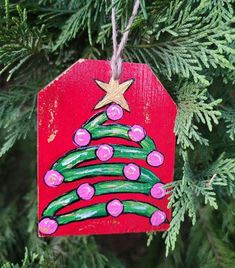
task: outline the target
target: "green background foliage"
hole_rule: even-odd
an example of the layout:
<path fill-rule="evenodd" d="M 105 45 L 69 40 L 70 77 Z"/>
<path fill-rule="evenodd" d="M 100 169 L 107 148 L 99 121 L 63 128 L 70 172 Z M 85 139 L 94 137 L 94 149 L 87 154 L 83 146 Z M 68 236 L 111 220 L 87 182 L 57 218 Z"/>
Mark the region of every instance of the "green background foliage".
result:
<path fill-rule="evenodd" d="M 112 54 L 111 27 L 110 17 L 112 5 L 111 0 L 41 0 L 37 1 L 27 0 L 14 1 L 0 0 L 0 178 L 1 182 L 0 201 L 0 266 L 5 268 L 16 267 L 90 267 L 151 267 L 174 267 L 230 268 L 235 266 L 235 229 L 234 225 L 235 205 L 235 95 L 234 87 L 235 69 L 235 38 L 233 0 L 142 0 L 139 13 L 133 24 L 127 45 L 123 55 L 124 61 L 140 62 L 149 64 L 177 104 L 178 110 L 175 131 L 177 138 L 177 146 L 175 172 L 175 181 L 167 186 L 170 204 L 173 210 L 173 217 L 169 231 L 164 233 L 145 234 L 116 235 L 89 237 L 64 237 L 49 239 L 37 238 L 36 223 L 36 105 L 36 96 L 38 91 L 79 58 L 102 59 L 110 59 Z M 132 9 L 133 1 L 128 0 L 115 0 L 119 38 L 124 30 Z"/>

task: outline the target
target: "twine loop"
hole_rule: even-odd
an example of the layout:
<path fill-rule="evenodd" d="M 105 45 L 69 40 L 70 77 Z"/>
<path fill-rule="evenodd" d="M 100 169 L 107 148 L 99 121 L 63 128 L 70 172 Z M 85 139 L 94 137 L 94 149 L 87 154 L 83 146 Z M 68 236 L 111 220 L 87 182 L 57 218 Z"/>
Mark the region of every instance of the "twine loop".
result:
<path fill-rule="evenodd" d="M 113 49 L 113 53 L 110 64 L 111 64 L 112 76 L 113 80 L 119 80 L 122 70 L 122 62 L 121 55 L 124 49 L 127 42 L 131 26 L 138 12 L 140 1 L 136 0 L 134 5 L 133 8 L 132 14 L 128 21 L 126 28 L 119 44 L 119 46 L 117 42 L 117 31 L 115 15 L 115 7 L 112 8 L 112 13 L 111 17 L 112 25 L 112 33 Z"/>

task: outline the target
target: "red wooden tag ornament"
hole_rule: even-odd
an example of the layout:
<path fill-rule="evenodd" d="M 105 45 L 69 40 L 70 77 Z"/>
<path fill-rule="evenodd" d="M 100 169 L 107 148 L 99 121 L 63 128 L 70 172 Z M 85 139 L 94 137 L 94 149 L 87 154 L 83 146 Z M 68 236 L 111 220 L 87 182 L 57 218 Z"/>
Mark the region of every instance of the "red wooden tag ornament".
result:
<path fill-rule="evenodd" d="M 176 113 L 176 105 L 154 74 L 146 64 L 123 63 L 121 76 L 119 80 L 110 79 L 110 61 L 79 60 L 61 75 L 38 93 L 38 229 L 41 236 L 104 234 L 135 232 L 161 231 L 168 229 L 171 218 L 171 212 L 167 207 L 168 202 L 163 185 L 173 181 L 175 142 L 175 136 L 173 131 Z"/>

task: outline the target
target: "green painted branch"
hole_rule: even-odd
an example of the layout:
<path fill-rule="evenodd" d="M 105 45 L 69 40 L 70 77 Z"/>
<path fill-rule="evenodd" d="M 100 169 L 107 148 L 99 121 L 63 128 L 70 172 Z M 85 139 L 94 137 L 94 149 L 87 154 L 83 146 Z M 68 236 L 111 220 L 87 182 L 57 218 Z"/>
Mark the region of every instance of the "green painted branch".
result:
<path fill-rule="evenodd" d="M 124 176 L 123 170 L 125 166 L 125 164 L 119 163 L 111 163 L 107 164 L 100 164 L 88 166 L 84 166 L 74 169 L 64 170 L 60 173 L 64 176 L 64 181 L 67 182 L 78 180 L 87 177 L 108 176 Z M 140 166 L 141 172 L 141 174 L 137 182 L 144 182 L 155 183 L 161 180 L 151 171 L 145 168 L 141 167 Z"/>
<path fill-rule="evenodd" d="M 101 126 L 96 128 L 95 130 L 91 131 L 92 137 L 94 139 L 98 139 L 106 137 L 116 137 L 123 138 L 129 140 L 130 140 L 129 135 L 128 137 L 128 132 L 130 129 L 131 128 L 123 125 L 107 125 L 105 126 Z"/>
<path fill-rule="evenodd" d="M 126 139 L 131 141 L 129 137 L 128 132 L 130 129 L 131 128 L 124 125 L 108 125 L 106 126 L 102 126 L 97 128 L 91 132 L 93 140 L 94 139 L 98 139 L 106 137 L 114 137 Z M 150 137 L 146 135 L 145 139 L 140 142 L 142 148 L 148 152 L 150 152 L 156 149 L 156 147 L 154 143 Z"/>
<path fill-rule="evenodd" d="M 98 148 L 98 146 L 93 146 L 95 147 L 89 147 L 79 148 L 70 152 L 70 153 L 62 158 L 61 158 L 53 165 L 52 169 L 60 172 L 66 169 L 72 168 L 76 165 L 85 161 L 96 159 L 96 155 L 95 153 Z M 131 159 L 133 158 L 146 160 L 147 155 L 146 151 L 140 148 L 131 147 L 119 145 L 112 145 L 112 146 L 114 150 L 114 157 L 121 158 L 126 158 Z"/>
<path fill-rule="evenodd" d="M 105 111 L 101 113 L 92 117 L 92 118 L 83 125 L 83 128 L 87 129 L 90 132 L 107 121 L 108 119 L 106 111 Z"/>
<path fill-rule="evenodd" d="M 134 201 L 136 202 L 131 201 L 124 201 L 123 203 L 125 202 L 124 209 L 124 213 L 136 213 L 136 214 L 148 217 L 152 217 L 151 216 L 157 209 L 157 208 L 147 203 L 141 202 Z"/>
<path fill-rule="evenodd" d="M 149 195 L 150 190 L 152 187 L 154 183 L 138 183 L 131 181 L 116 180 L 114 181 L 108 181 L 95 183 L 93 186 L 95 190 L 95 196 L 96 196 L 113 193 L 141 193 L 147 195 Z M 59 210 L 73 202 L 80 200 L 79 196 L 77 194 L 76 190 L 72 190 L 66 194 L 52 201 L 44 211 L 43 216 L 52 216 Z"/>
<path fill-rule="evenodd" d="M 110 181 L 102 182 L 94 184 L 95 191 L 95 195 L 100 195 L 112 193 L 140 193 L 148 195 L 153 185 L 154 184 L 138 183 L 130 181 L 116 180 L 114 181 Z"/>
<path fill-rule="evenodd" d="M 87 147 L 83 148 L 79 148 L 75 150 L 70 151 L 70 152 L 55 162 L 51 169 L 55 170 L 60 171 L 74 167 L 76 165 L 85 161 L 91 160 L 96 158 L 96 156 L 95 152 L 97 148 L 98 147 Z"/>
<path fill-rule="evenodd" d="M 140 142 L 142 148 L 148 152 L 150 152 L 154 150 L 156 150 L 156 148 L 155 144 L 152 139 L 148 136 L 146 136 L 145 139 Z"/>
<path fill-rule="evenodd" d="M 82 208 L 66 214 L 57 216 L 57 220 L 60 225 L 65 224 L 76 221 L 79 221 L 91 218 L 98 218 L 106 216 L 108 216 L 108 213 L 106 209 L 106 203 L 102 203 L 94 205 L 88 207 Z M 122 201 L 123 207 L 124 205 L 124 209 L 123 214 L 130 213 L 135 214 L 147 217 L 149 218 L 155 211 L 159 210 L 158 208 L 151 205 L 147 203 L 142 202 L 130 201 Z"/>
<path fill-rule="evenodd" d="M 106 205 L 106 203 L 101 203 L 99 204 L 93 205 L 89 207 L 82 208 L 66 214 L 57 216 L 57 220 L 60 225 L 65 224 L 76 221 L 79 221 L 91 218 L 98 218 L 102 217 L 107 216 Z"/>
<path fill-rule="evenodd" d="M 123 138 L 129 140 L 130 140 L 128 133 L 130 129 L 130 127 L 125 125 L 119 124 L 115 124 L 103 125 L 108 119 L 106 112 L 105 110 L 104 112 L 92 118 L 86 123 L 82 127 L 85 128 L 92 134 L 92 138 L 94 139 L 98 139 L 106 137 L 116 137 Z M 143 149 L 149 152 L 156 149 L 156 147 L 152 139 L 148 136 L 146 136 L 144 140 L 140 142 L 141 145 Z"/>
<path fill-rule="evenodd" d="M 44 211 L 43 214 L 43 216 L 54 216 L 55 213 L 62 208 L 78 200 L 79 200 L 76 190 L 73 190 L 61 196 L 56 199 L 53 200 L 47 207 Z"/>

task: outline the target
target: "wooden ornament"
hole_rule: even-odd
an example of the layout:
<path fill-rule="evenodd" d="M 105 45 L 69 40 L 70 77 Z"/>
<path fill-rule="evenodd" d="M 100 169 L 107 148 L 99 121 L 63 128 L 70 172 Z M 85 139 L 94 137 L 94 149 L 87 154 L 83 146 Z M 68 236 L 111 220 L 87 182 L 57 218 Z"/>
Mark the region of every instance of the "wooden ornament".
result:
<path fill-rule="evenodd" d="M 101 234 L 158 231 L 167 230 L 171 217 L 171 211 L 167 207 L 168 201 L 163 184 L 173 181 L 175 144 L 174 125 L 176 114 L 176 105 L 154 74 L 146 64 L 124 63 L 122 73 L 119 82 L 110 78 L 110 65 L 109 61 L 87 60 L 79 60 L 67 70 L 42 90 L 38 93 L 38 228 L 40 236 L 79 235 Z"/>

